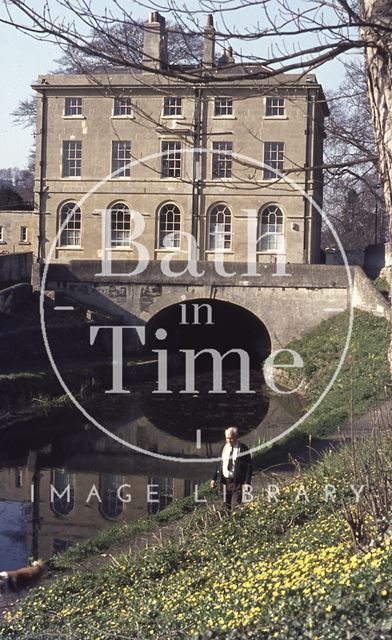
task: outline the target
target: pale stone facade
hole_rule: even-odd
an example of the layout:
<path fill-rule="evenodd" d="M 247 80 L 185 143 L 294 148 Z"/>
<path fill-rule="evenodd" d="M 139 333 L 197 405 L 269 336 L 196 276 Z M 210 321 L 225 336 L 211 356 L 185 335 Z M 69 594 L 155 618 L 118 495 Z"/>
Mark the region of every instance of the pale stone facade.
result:
<path fill-rule="evenodd" d="M 28 252 L 37 250 L 38 217 L 33 211 L 0 211 L 0 254 Z"/>
<path fill-rule="evenodd" d="M 291 74 L 273 76 L 259 65 L 236 64 L 230 54 L 213 64 L 214 33 L 211 19 L 206 29 L 203 64 L 197 76 L 194 68 L 181 68 L 175 77 L 156 75 L 155 68 L 165 65 L 165 20 L 153 13 L 146 32 L 144 52 L 145 72 L 117 68 L 91 77 L 80 75 L 45 75 L 33 86 L 39 94 L 38 133 L 37 192 L 42 224 L 41 258 L 49 258 L 50 246 L 54 246 L 50 261 L 95 260 L 102 258 L 102 211 L 110 211 L 105 246 L 111 248 L 113 259 L 137 259 L 141 257 L 131 236 L 144 245 L 151 261 L 175 253 L 175 258 L 186 259 L 190 233 L 196 240 L 198 260 L 213 260 L 219 253 L 225 261 L 249 261 L 249 250 L 254 261 L 266 263 L 275 262 L 277 252 L 285 252 L 287 263 L 319 263 L 321 218 L 314 206 L 304 196 L 305 192 L 317 205 L 322 206 L 322 171 L 318 167 L 322 164 L 324 119 L 328 112 L 323 92 L 314 75 L 300 76 Z M 282 178 L 263 168 L 263 162 L 288 177 Z M 71 210 L 67 226 L 55 240 L 61 224 Z M 138 212 L 135 229 L 132 211 Z"/>

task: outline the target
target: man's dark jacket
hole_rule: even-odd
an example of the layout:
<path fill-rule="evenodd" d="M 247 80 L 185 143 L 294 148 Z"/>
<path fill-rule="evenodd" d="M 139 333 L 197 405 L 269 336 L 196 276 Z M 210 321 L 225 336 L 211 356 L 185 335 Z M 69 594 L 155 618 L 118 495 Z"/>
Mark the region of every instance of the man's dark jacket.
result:
<path fill-rule="evenodd" d="M 244 444 L 238 441 L 239 449 L 239 453 L 243 455 L 237 457 L 234 462 L 234 479 L 238 485 L 247 484 L 251 484 L 252 468 L 252 459 L 248 447 Z M 221 456 L 221 460 L 216 465 L 214 474 L 212 479 L 215 481 L 219 481 L 225 483 L 226 479 L 223 475 L 223 461 Z"/>

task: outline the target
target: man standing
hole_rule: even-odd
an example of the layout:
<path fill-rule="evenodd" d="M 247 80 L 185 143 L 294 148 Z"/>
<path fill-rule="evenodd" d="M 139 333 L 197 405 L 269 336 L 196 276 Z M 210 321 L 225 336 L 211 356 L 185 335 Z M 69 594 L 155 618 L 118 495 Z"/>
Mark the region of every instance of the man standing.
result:
<path fill-rule="evenodd" d="M 250 491 L 250 486 L 252 471 L 252 460 L 247 446 L 238 440 L 238 429 L 235 427 L 230 427 L 225 430 L 226 445 L 222 448 L 221 461 L 217 464 L 213 478 L 210 483 L 211 488 L 215 488 L 219 478 L 222 486 L 224 502 L 229 511 L 241 504 L 243 497 L 243 491 Z"/>

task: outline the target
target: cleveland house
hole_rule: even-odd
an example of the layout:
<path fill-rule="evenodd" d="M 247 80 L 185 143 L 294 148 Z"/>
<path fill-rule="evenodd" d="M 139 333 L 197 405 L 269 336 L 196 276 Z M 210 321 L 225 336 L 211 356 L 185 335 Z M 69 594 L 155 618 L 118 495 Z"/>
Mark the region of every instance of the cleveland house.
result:
<path fill-rule="evenodd" d="M 146 247 L 151 260 L 160 260 L 170 252 L 183 261 L 186 257 L 189 233 L 194 237 L 198 261 L 211 261 L 219 253 L 224 261 L 246 261 L 249 249 L 249 222 L 258 229 L 254 236 L 256 262 L 273 263 L 283 251 L 288 264 L 320 263 L 321 217 L 315 205 L 322 206 L 323 181 L 321 168 L 323 155 L 324 123 L 328 110 L 322 88 L 313 74 L 274 74 L 263 65 L 236 62 L 231 47 L 217 55 L 213 17 L 208 16 L 203 36 L 203 57 L 199 65 L 167 66 L 167 30 L 164 18 L 154 11 L 144 29 L 143 70 L 115 67 L 91 74 L 58 74 L 41 76 L 33 86 L 39 97 L 37 132 L 36 210 L 30 218 L 34 221 L 28 231 L 34 251 L 42 262 L 53 244 L 52 262 L 68 263 L 73 260 L 100 260 L 104 245 L 118 261 L 137 259 L 134 238 Z"/>

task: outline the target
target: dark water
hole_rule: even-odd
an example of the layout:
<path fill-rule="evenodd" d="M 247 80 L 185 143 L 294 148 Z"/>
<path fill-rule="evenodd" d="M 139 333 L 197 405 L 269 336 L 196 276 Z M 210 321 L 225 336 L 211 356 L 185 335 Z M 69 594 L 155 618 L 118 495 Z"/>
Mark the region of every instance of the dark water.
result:
<path fill-rule="evenodd" d="M 213 465 L 208 459 L 220 454 L 224 429 L 229 425 L 239 426 L 241 440 L 252 447 L 270 439 L 292 424 L 301 409 L 295 400 L 289 403 L 280 396 L 266 396 L 260 372 L 252 371 L 250 382 L 251 394 L 238 394 L 238 372 L 228 371 L 224 378 L 225 394 L 210 394 L 211 380 L 207 372 L 197 375 L 198 395 L 183 394 L 184 380 L 182 376 L 171 376 L 168 385 L 173 394 L 155 394 L 156 383 L 152 381 L 133 386 L 131 396 L 104 396 L 94 405 L 93 417 L 104 425 L 118 440 L 106 435 L 75 409 L 52 421 L 32 421 L 1 432 L 0 469 L 0 570 L 12 569 L 24 564 L 29 556 L 46 558 L 74 543 L 95 535 L 103 528 L 135 519 L 157 511 L 177 498 L 194 493 L 195 487 L 211 477 Z M 138 453 L 124 443 L 154 454 Z"/>

